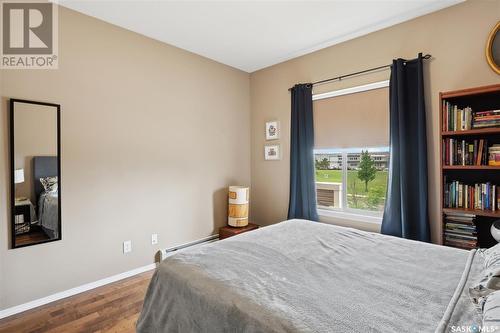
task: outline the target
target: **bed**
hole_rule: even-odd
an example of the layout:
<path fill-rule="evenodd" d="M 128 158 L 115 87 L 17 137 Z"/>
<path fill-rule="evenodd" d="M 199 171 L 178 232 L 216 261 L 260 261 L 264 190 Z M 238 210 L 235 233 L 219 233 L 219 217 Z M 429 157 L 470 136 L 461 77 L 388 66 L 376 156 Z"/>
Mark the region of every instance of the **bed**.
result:
<path fill-rule="evenodd" d="M 43 230 L 51 239 L 59 237 L 59 215 L 58 198 L 59 192 L 45 192 L 44 188 L 40 180 L 41 178 L 58 176 L 58 162 L 56 156 L 35 156 L 33 159 L 33 174 L 35 194 L 38 206 L 38 223 Z"/>
<path fill-rule="evenodd" d="M 481 320 L 468 295 L 468 286 L 479 276 L 484 260 L 476 251 L 467 251 L 303 220 L 290 220 L 237 236 L 181 252 L 169 257 L 160 264 L 151 281 L 137 326 L 137 332 L 386 332 L 447 332 L 453 326 L 480 324 Z"/>

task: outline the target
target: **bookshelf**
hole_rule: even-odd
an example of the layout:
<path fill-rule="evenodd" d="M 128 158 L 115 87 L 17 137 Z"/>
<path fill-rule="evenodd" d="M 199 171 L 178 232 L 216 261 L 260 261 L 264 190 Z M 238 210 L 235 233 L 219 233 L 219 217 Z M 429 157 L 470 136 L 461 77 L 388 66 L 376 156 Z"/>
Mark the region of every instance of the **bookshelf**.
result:
<path fill-rule="evenodd" d="M 465 248 L 478 247 L 491 247 L 497 243 L 490 234 L 490 229 L 492 222 L 500 218 L 500 207 L 496 206 L 497 202 L 496 198 L 500 198 L 500 166 L 488 165 L 488 148 L 495 144 L 500 144 L 500 126 L 494 127 L 474 128 L 474 119 L 478 125 L 481 119 L 473 117 L 475 113 L 500 109 L 500 84 L 439 93 L 440 111 L 440 166 L 441 210 L 441 227 L 442 243 L 449 246 L 463 247 L 450 240 L 450 225 L 463 222 L 452 221 L 452 217 L 468 216 L 475 226 L 476 246 L 472 240 Z M 457 127 L 456 112 L 450 125 L 450 116 L 455 108 L 461 110 L 471 109 L 472 113 L 467 116 L 467 111 L 458 111 L 458 131 Z M 482 141 L 482 154 L 478 143 Z M 474 184 L 488 184 L 483 187 Z"/>
<path fill-rule="evenodd" d="M 442 166 L 443 170 L 489 170 L 500 170 L 500 166 L 477 165 L 464 165 L 466 166 L 460 165 L 446 165 Z"/>
<path fill-rule="evenodd" d="M 482 129 L 476 129 L 457 131 L 442 131 L 442 136 L 449 137 L 457 136 L 472 135 L 481 135 L 496 134 L 500 134 L 500 128 L 486 128 Z"/>

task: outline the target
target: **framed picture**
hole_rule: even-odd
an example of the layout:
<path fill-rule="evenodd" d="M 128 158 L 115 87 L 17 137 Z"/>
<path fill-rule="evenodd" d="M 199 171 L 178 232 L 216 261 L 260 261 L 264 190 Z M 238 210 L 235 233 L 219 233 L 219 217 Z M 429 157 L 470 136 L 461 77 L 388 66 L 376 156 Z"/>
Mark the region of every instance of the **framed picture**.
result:
<path fill-rule="evenodd" d="M 264 146 L 265 160 L 280 160 L 281 158 L 280 145 L 266 145 Z"/>
<path fill-rule="evenodd" d="M 271 122 L 266 122 L 266 140 L 274 140 L 279 139 L 279 121 L 269 121 Z"/>

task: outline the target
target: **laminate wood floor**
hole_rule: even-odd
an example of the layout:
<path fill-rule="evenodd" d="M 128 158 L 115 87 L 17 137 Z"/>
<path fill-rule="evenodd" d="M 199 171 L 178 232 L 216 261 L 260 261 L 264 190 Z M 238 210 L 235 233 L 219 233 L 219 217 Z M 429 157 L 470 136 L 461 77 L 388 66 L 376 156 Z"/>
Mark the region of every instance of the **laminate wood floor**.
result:
<path fill-rule="evenodd" d="M 15 244 L 18 245 L 22 245 L 34 243 L 38 243 L 38 242 L 47 240 L 50 238 L 43 231 L 39 230 L 40 231 L 31 232 L 26 234 L 16 235 Z"/>
<path fill-rule="evenodd" d="M 103 333 L 118 332 L 122 333 L 135 332 L 135 325 L 141 310 L 147 287 L 154 271 L 150 271 L 70 297 L 0 320 L 0 333 L 57 332 L 71 333 L 80 332 L 96 332 Z"/>

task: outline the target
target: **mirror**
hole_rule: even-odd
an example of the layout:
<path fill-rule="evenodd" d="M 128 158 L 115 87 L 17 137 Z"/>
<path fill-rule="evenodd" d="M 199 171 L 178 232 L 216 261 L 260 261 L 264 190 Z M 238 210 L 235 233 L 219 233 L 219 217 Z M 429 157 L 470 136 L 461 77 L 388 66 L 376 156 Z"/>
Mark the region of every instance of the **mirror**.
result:
<path fill-rule="evenodd" d="M 486 56 L 488 63 L 494 71 L 498 74 L 500 74 L 500 20 L 493 29 L 489 35 L 486 47 Z"/>
<path fill-rule="evenodd" d="M 12 248 L 16 248 L 53 241 L 61 239 L 61 199 L 59 194 L 60 188 L 60 105 L 47 103 L 15 99 L 10 99 L 10 106 L 11 201 L 11 240 Z"/>

